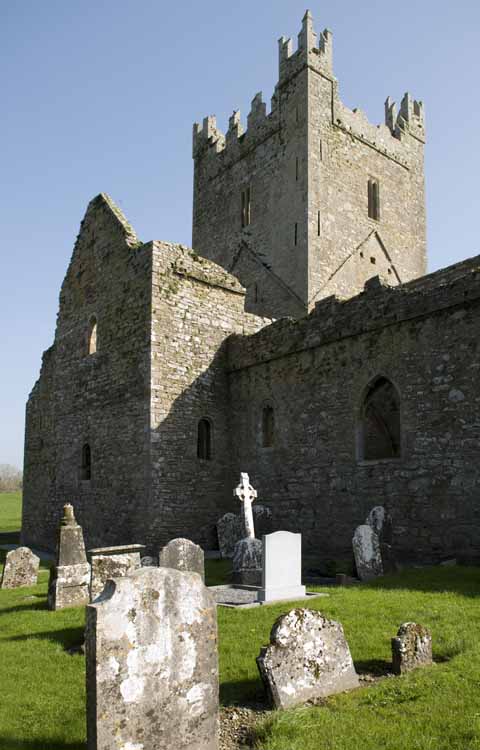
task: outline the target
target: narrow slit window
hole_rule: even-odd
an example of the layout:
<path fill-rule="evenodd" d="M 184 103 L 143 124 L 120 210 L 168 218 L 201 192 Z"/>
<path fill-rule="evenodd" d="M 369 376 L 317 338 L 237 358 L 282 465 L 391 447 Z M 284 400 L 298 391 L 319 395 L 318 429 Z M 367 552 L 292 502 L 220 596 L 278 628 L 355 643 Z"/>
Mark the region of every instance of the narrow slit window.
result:
<path fill-rule="evenodd" d="M 368 214 L 369 218 L 379 221 L 380 219 L 380 191 L 379 180 L 369 179 L 368 182 Z"/>
<path fill-rule="evenodd" d="M 274 443 L 275 426 L 274 413 L 273 406 L 268 405 L 263 408 L 262 415 L 262 447 L 273 447 Z"/>
<path fill-rule="evenodd" d="M 89 443 L 83 445 L 82 450 L 81 473 L 81 479 L 84 481 L 90 481 L 92 473 L 91 450 Z"/>
<path fill-rule="evenodd" d="M 295 223 L 294 226 L 294 245 L 297 246 L 298 236 L 298 223 Z"/>
<path fill-rule="evenodd" d="M 197 437 L 197 458 L 204 460 L 211 460 L 212 456 L 212 445 L 211 424 L 208 419 L 203 418 L 198 422 Z"/>
<path fill-rule="evenodd" d="M 298 181 L 299 177 L 299 160 L 297 155 L 295 163 L 295 180 Z"/>
<path fill-rule="evenodd" d="M 320 211 L 318 211 L 317 216 L 317 236 L 320 237 L 321 235 L 321 216 Z"/>
<path fill-rule="evenodd" d="M 250 186 L 242 190 L 241 197 L 241 222 L 242 228 L 250 225 L 251 217 L 251 191 Z"/>
<path fill-rule="evenodd" d="M 90 321 L 89 326 L 87 337 L 87 354 L 90 355 L 96 353 L 97 349 L 97 321 L 95 317 L 92 317 Z"/>

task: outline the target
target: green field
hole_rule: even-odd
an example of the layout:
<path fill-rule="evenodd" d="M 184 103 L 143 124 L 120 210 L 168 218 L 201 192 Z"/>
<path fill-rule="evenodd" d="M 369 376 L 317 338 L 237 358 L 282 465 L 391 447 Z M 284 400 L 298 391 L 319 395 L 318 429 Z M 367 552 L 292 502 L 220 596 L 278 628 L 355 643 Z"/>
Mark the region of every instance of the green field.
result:
<path fill-rule="evenodd" d="M 257 728 L 257 747 L 266 750 L 392 750 L 480 750 L 480 569 L 437 567 L 386 577 L 370 585 L 330 589 L 330 596 L 308 604 L 343 623 L 358 673 L 378 675 L 382 679 L 353 692 L 328 699 L 324 705 L 273 713 Z M 38 587 L 0 592 L 0 750 L 71 750 L 85 748 L 85 724 L 84 657 L 67 651 L 83 639 L 84 610 L 49 612 L 46 608 L 47 572 L 42 570 Z M 221 689 L 221 703 L 247 705 L 262 700 L 263 693 L 255 662 L 261 645 L 268 641 L 269 630 L 275 618 L 289 608 L 283 604 L 239 612 L 225 609 L 218 610 Z M 400 677 L 387 676 L 390 659 L 390 640 L 402 621 L 417 620 L 433 630 L 435 666 Z M 207 568 L 210 582 L 222 580 L 226 566 L 222 563 L 210 562 Z M 12 524 L 12 503 L 0 497 L 0 531 L 6 528 L 3 512 Z"/>

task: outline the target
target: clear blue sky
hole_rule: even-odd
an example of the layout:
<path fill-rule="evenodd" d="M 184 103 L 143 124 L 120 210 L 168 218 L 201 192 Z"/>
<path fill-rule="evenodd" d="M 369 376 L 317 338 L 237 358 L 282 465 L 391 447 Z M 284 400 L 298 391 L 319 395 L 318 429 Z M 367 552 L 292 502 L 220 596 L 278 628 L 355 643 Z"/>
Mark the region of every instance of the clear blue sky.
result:
<path fill-rule="evenodd" d="M 2 113 L 0 120 L 1 317 L 0 461 L 22 466 L 25 399 L 38 376 L 42 351 L 52 343 L 60 288 L 87 201 L 104 190 L 119 204 L 142 240 L 163 239 L 190 244 L 192 187 L 191 132 L 193 121 L 215 113 L 223 130 L 233 109 L 240 107 L 245 118 L 252 98 L 261 89 L 268 103 L 277 77 L 277 40 L 281 35 L 297 37 L 307 0 L 244 0 L 240 3 L 146 0 L 3 0 L 0 4 L 0 62 Z M 311 7 L 317 30 L 329 27 L 334 33 L 334 67 L 343 100 L 350 107 L 359 106 L 375 124 L 383 120 L 383 103 L 388 94 L 398 101 L 406 90 L 425 102 L 428 144 L 426 154 L 430 271 L 479 253 L 479 95 L 480 3 L 476 0 L 406 0 L 390 3 L 371 0 L 331 0 Z"/>

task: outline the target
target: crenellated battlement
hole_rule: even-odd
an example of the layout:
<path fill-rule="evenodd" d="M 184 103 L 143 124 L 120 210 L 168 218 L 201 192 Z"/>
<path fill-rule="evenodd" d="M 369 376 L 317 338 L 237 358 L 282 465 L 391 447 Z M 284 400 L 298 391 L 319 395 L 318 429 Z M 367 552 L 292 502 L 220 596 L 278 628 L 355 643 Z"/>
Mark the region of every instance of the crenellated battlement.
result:
<path fill-rule="evenodd" d="M 389 96 L 385 103 L 385 124 L 396 138 L 401 138 L 402 133 L 408 132 L 422 142 L 425 143 L 425 118 L 423 101 L 414 100 L 407 91 L 402 100 L 399 113 L 396 104 Z"/>
<path fill-rule="evenodd" d="M 309 65 L 318 70 L 328 77 L 333 77 L 333 36 L 331 31 L 327 29 L 317 35 L 315 30 L 311 12 L 307 10 L 302 21 L 302 28 L 298 35 L 297 51 L 293 52 L 293 44 L 290 38 L 281 37 L 278 42 L 279 48 L 279 84 L 281 85 L 305 65 Z"/>

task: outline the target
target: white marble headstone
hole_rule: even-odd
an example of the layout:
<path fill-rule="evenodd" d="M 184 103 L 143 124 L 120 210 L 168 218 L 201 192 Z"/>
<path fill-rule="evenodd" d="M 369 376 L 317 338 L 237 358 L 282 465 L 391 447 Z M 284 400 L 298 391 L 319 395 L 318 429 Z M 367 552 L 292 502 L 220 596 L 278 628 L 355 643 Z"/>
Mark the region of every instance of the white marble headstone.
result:
<path fill-rule="evenodd" d="M 258 601 L 271 601 L 281 599 L 290 600 L 305 596 L 306 592 L 305 586 L 301 585 L 301 534 L 284 531 L 279 531 L 274 533 L 263 536 L 263 559 L 262 586 L 258 593 Z"/>

